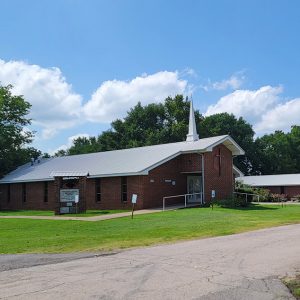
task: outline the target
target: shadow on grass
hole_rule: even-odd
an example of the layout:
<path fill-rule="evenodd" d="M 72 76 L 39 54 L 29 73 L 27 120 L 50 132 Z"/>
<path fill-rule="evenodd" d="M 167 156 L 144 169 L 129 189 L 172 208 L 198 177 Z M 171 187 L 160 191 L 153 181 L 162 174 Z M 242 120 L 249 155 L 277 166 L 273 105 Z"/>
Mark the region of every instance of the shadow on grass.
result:
<path fill-rule="evenodd" d="M 251 203 L 244 207 L 235 207 L 221 206 L 218 207 L 227 208 L 238 210 L 248 211 L 255 210 L 277 210 L 281 208 L 282 207 L 273 207 L 265 206 L 258 204 L 253 204 Z"/>
<path fill-rule="evenodd" d="M 87 211 L 86 214 L 89 215 L 89 214 L 96 215 L 100 215 L 111 214 L 111 212 L 109 211 Z"/>

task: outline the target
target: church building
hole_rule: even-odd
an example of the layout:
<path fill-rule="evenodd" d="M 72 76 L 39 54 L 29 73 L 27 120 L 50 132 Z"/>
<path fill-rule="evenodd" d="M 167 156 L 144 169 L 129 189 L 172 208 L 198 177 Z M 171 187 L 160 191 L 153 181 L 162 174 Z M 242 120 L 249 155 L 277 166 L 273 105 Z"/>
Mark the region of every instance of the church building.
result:
<path fill-rule="evenodd" d="M 54 210 L 58 213 L 65 213 L 74 212 L 76 202 L 76 209 L 83 211 L 87 209 L 129 209 L 131 205 L 132 195 L 137 195 L 136 209 L 162 207 L 163 197 L 188 194 L 187 201 L 191 204 L 202 204 L 210 201 L 213 194 L 217 199 L 232 197 L 234 187 L 233 164 L 233 157 L 245 154 L 242 148 L 228 135 L 199 139 L 196 128 L 193 106 L 191 102 L 190 110 L 189 125 L 186 141 L 120 150 L 69 156 L 38 159 L 19 167 L 0 180 L 0 209 L 15 209 Z M 177 203 L 183 203 L 183 198 L 175 197 L 166 199 L 166 205 Z"/>

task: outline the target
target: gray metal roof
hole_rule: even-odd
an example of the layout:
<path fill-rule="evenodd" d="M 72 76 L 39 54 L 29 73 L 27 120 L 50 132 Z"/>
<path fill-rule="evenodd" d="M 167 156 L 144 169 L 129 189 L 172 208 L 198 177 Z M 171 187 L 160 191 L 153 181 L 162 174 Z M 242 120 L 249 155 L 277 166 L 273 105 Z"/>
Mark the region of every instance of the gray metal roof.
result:
<path fill-rule="evenodd" d="M 245 176 L 236 178 L 237 181 L 240 181 L 251 186 L 256 186 L 260 187 L 267 186 L 291 186 L 300 185 L 300 174 L 282 174 L 278 175 L 270 175 L 250 176 Z"/>
<path fill-rule="evenodd" d="M 164 144 L 142 147 L 127 149 L 87 154 L 58 157 L 43 159 L 39 163 L 35 163 L 33 166 L 29 163 L 22 166 L 10 173 L 0 180 L 0 183 L 30 182 L 37 181 L 53 180 L 52 172 L 74 173 L 81 172 L 87 172 L 90 177 L 130 176 L 131 175 L 146 175 L 150 170 L 163 163 L 183 153 L 211 151 L 214 146 L 222 143 L 232 151 L 233 155 L 242 155 L 244 152 L 229 135 L 226 135 L 201 139 L 197 141 L 189 142 L 183 142 Z"/>

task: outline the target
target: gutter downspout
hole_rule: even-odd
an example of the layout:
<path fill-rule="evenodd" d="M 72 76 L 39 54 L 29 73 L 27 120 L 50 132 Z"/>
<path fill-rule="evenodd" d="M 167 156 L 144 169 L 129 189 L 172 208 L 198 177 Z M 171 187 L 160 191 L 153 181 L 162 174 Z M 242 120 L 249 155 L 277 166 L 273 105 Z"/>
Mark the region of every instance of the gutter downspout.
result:
<path fill-rule="evenodd" d="M 201 169 L 202 173 L 202 186 L 203 200 L 203 204 L 205 204 L 205 187 L 204 172 L 204 154 L 202 153 L 200 153 L 202 161 L 201 161 L 202 163 L 202 167 L 201 165 L 202 171 Z"/>

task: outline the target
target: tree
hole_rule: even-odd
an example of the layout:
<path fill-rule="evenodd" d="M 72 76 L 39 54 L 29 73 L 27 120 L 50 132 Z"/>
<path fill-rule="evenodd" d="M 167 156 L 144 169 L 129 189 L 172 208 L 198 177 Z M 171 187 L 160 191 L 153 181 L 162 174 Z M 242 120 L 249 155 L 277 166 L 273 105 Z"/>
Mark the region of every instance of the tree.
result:
<path fill-rule="evenodd" d="M 254 167 L 252 163 L 251 163 L 253 159 L 252 155 L 254 146 L 254 132 L 251 125 L 247 122 L 241 117 L 237 119 L 233 114 L 224 113 L 220 113 L 205 117 L 202 122 L 198 123 L 198 131 L 201 137 L 209 137 L 223 135 L 230 135 L 246 152 L 246 156 L 239 156 L 234 158 L 234 162 L 241 171 L 246 174 L 253 172 Z"/>
<path fill-rule="evenodd" d="M 26 127 L 31 124 L 31 120 L 28 116 L 31 105 L 26 101 L 24 100 L 23 96 L 16 96 L 11 93 L 12 85 L 4 86 L 0 86 L 0 177 L 12 170 L 19 165 L 29 160 L 30 157 L 39 156 L 41 152 L 33 148 L 24 148 L 24 146 L 32 141 L 34 134 L 32 131 L 26 130 Z"/>
<path fill-rule="evenodd" d="M 173 98 L 169 97 L 165 99 L 164 103 L 155 104 L 155 103 L 144 106 L 139 103 L 128 112 L 126 117 L 122 120 L 118 119 L 112 122 L 110 130 L 105 131 L 96 138 L 95 137 L 85 138 L 81 137 L 75 140 L 72 146 L 67 152 L 69 155 L 121 149 L 141 146 L 184 141 L 186 137 L 189 119 L 190 102 L 181 95 L 178 95 Z M 209 137 L 218 135 L 229 134 L 246 150 L 253 148 L 253 140 L 254 132 L 251 125 L 242 118 L 237 119 L 232 115 L 225 113 L 204 117 L 196 110 L 195 113 L 196 122 L 200 138 Z M 235 159 L 238 166 L 242 171 L 247 172 L 251 167 L 249 162 L 250 158 L 247 156 Z"/>
<path fill-rule="evenodd" d="M 186 137 L 188 125 L 190 101 L 181 95 L 178 95 L 173 98 L 169 97 L 165 99 L 164 103 L 155 103 L 144 106 L 139 103 L 128 112 L 126 117 L 122 120 L 118 119 L 112 122 L 111 129 L 103 132 L 97 137 L 91 137 L 89 138 L 81 137 L 75 140 L 71 148 L 66 151 L 60 151 L 57 155 L 71 155 L 128 148 L 142 146 L 175 142 L 184 141 Z M 254 132 L 252 126 L 241 117 L 237 118 L 232 114 L 222 113 L 204 117 L 196 109 L 195 114 L 196 122 L 200 138 L 222 135 L 230 135 L 247 153 L 243 156 L 234 157 L 234 163 L 247 175 L 254 174 L 274 174 L 300 172 L 300 126 L 293 126 L 290 133 L 286 134 L 280 131 L 254 139 Z"/>
<path fill-rule="evenodd" d="M 300 126 L 292 126 L 291 132 L 285 133 L 281 131 L 275 131 L 275 133 L 265 135 L 256 139 L 254 153 L 253 157 L 253 161 L 256 166 L 257 173 L 262 174 L 273 174 L 296 173 L 300 172 Z"/>
<path fill-rule="evenodd" d="M 144 106 L 139 103 L 128 112 L 126 117 L 122 120 L 118 119 L 112 122 L 111 129 L 103 132 L 97 137 L 85 138 L 81 137 L 75 140 L 70 148 L 66 153 L 70 155 L 128 148 L 157 144 L 176 142 L 185 140 L 187 132 L 189 115 L 189 108 L 190 104 L 187 98 L 185 99 L 181 94 L 174 97 L 167 97 L 164 103 L 154 103 Z M 195 113 L 196 122 L 200 122 L 202 117 L 197 110 Z M 62 153 L 56 154 L 61 155 Z"/>

